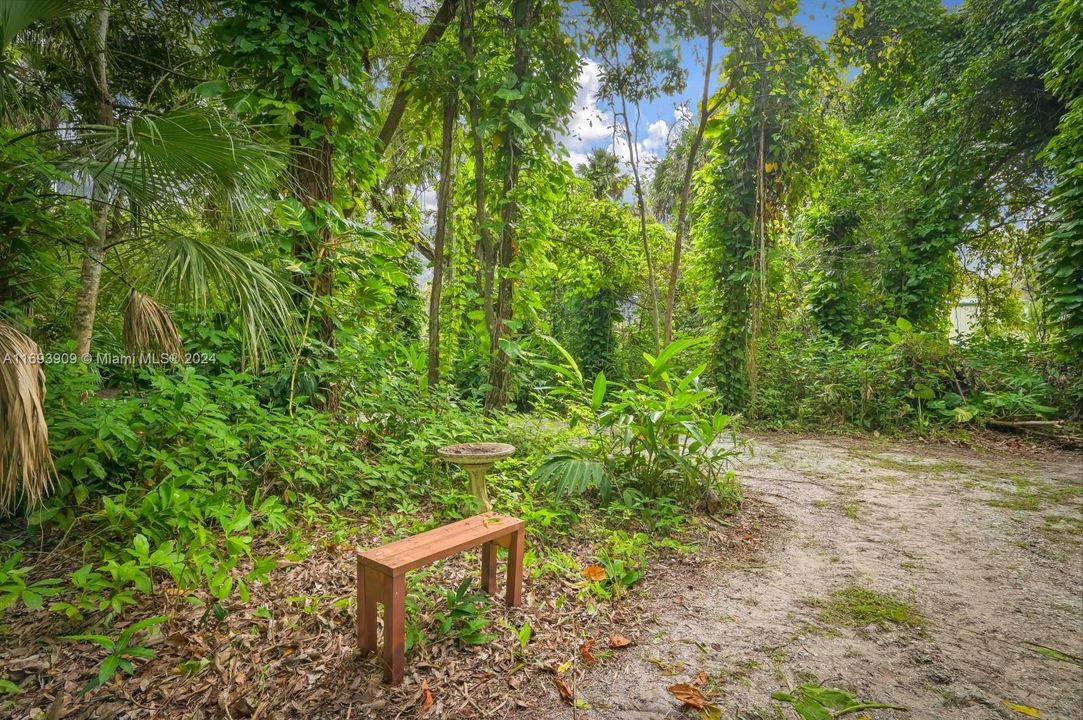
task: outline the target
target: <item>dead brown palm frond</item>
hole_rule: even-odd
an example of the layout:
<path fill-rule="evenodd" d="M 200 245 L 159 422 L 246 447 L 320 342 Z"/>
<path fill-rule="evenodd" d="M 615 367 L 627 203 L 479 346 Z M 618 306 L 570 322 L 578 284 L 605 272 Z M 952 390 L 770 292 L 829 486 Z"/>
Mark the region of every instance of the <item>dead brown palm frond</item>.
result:
<path fill-rule="evenodd" d="M 123 341 L 125 352 L 137 361 L 136 364 L 145 364 L 146 354 L 155 354 L 159 359 L 166 358 L 167 365 L 183 362 L 184 352 L 183 345 L 177 329 L 169 312 L 154 299 L 135 290 L 131 290 L 124 308 Z"/>
<path fill-rule="evenodd" d="M 22 498 L 27 509 L 37 506 L 52 488 L 55 472 L 48 444 L 48 430 L 44 415 L 45 379 L 40 360 L 40 350 L 32 340 L 9 325 L 0 321 L 0 418 L 3 422 L 0 432 L 0 514 L 10 514 Z"/>

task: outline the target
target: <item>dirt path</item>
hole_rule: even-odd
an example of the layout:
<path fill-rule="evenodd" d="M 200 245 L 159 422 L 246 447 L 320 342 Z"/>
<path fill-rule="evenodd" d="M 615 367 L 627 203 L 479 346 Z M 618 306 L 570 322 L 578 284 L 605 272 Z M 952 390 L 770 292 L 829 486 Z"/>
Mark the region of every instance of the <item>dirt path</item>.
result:
<path fill-rule="evenodd" d="M 1083 455 L 975 452 L 943 445 L 765 435 L 755 438 L 756 456 L 738 471 L 749 492 L 774 505 L 789 520 L 760 565 L 662 584 L 650 602 L 655 618 L 637 637 L 637 645 L 598 666 L 579 681 L 578 694 L 591 708 L 578 711 L 578 718 L 640 720 L 683 717 L 681 707 L 665 688 L 706 672 L 705 689 L 726 718 L 790 718 L 769 695 L 807 680 L 850 690 L 861 699 L 908 706 L 912 712 L 874 711 L 872 718 L 1026 718 L 1003 701 L 1038 709 L 1042 718 L 1083 718 L 1083 665 L 1041 654 L 1030 642 L 1083 657 Z M 901 600 L 894 613 L 912 613 L 914 625 L 877 622 L 865 615 L 871 597 Z M 567 706 L 549 717 L 573 715 Z"/>

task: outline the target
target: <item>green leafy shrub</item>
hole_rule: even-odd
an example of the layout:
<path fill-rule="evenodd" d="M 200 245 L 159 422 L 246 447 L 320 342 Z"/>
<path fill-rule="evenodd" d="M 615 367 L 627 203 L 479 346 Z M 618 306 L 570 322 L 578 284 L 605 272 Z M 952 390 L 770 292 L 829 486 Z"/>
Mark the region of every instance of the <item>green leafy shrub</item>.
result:
<path fill-rule="evenodd" d="M 57 492 L 26 520 L 48 543 L 62 542 L 77 525 L 77 536 L 92 533 L 96 541 L 79 566 L 60 578 L 43 578 L 23 562 L 17 542 L 0 555 L 0 609 L 20 602 L 32 611 L 45 606 L 77 623 L 111 624 L 164 581 L 188 591 L 205 590 L 212 596 L 208 612 L 221 618 L 231 597 L 247 602 L 252 584 L 265 581 L 278 562 L 254 551 L 256 535 L 292 532 L 298 518 L 315 520 L 373 505 L 403 504 L 422 497 L 446 498 L 444 509 L 453 517 L 464 505 L 445 469 L 431 462 L 435 448 L 453 441 L 488 439 L 508 433 L 502 418 L 482 416 L 472 404 L 454 403 L 446 392 L 423 391 L 409 372 L 369 372 L 367 377 L 380 376 L 363 392 L 344 394 L 342 414 L 335 416 L 301 405 L 289 411 L 270 402 L 259 377 L 220 366 L 162 371 L 128 369 L 122 379 L 113 368 L 110 379 L 124 381 L 124 393 L 105 388 L 94 366 L 45 366 L 49 374 L 48 414 L 59 479 Z M 513 439 L 529 446 L 529 436 Z"/>
<path fill-rule="evenodd" d="M 152 659 L 156 657 L 155 651 L 140 644 L 144 632 L 170 620 L 168 616 L 154 616 L 135 623 L 126 628 L 115 638 L 106 635 L 90 634 L 67 636 L 63 639 L 78 642 L 92 642 L 107 651 L 107 655 L 100 665 L 98 674 L 82 691 L 86 692 L 105 683 L 120 669 L 129 674 L 134 674 L 133 659 Z"/>
<path fill-rule="evenodd" d="M 705 366 L 701 365 L 681 377 L 672 377 L 670 371 L 676 355 L 701 340 L 680 340 L 663 349 L 656 357 L 645 354 L 649 370 L 646 376 L 629 387 L 611 385 L 600 372 L 588 391 L 576 362 L 564 349 L 557 346 L 567 362 L 562 365 L 542 363 L 560 376 L 561 384 L 549 393 L 564 400 L 573 425 L 584 419 L 591 425 L 582 445 L 561 449 L 548 456 L 533 475 L 538 486 L 562 495 L 581 495 L 593 490 L 607 503 L 615 492 L 631 489 L 650 497 L 672 496 L 687 502 L 699 503 L 715 497 L 734 482 L 729 466 L 736 453 L 733 419 L 712 409 L 712 394 L 699 383 Z"/>
<path fill-rule="evenodd" d="M 489 621 L 484 612 L 490 603 L 485 596 L 470 592 L 471 577 L 462 581 L 458 587 L 452 590 L 447 590 L 445 596 L 446 610 L 434 613 L 433 617 L 437 624 L 442 635 L 455 637 L 464 645 L 482 645 L 491 642 L 496 636 L 486 631 Z"/>
<path fill-rule="evenodd" d="M 782 332 L 764 342 L 760 372 L 760 390 L 748 414 L 753 421 L 770 426 L 825 427 L 853 427 L 869 430 L 892 431 L 1006 418 L 1040 418 L 1070 414 L 1072 398 L 1080 378 L 1048 348 L 1013 338 L 981 338 L 954 345 L 939 333 L 919 332 L 902 319 L 890 326 L 881 326 L 860 344 L 848 345 L 824 333 Z"/>
<path fill-rule="evenodd" d="M 20 601 L 27 609 L 36 610 L 41 608 L 45 598 L 60 594 L 62 590 L 59 579 L 51 578 L 33 581 L 28 578 L 33 566 L 19 566 L 23 558 L 22 553 L 14 553 L 0 564 L 0 612 Z"/>

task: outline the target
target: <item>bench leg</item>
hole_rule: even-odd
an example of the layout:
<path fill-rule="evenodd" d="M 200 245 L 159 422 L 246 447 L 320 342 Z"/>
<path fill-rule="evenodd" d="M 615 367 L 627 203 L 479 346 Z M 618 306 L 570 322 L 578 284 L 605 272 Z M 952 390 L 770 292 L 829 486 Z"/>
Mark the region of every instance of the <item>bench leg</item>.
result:
<path fill-rule="evenodd" d="M 507 606 L 512 607 L 520 605 L 521 601 L 523 573 L 524 531 L 520 530 L 512 533 L 508 548 L 506 602 Z"/>
<path fill-rule="evenodd" d="M 384 607 L 384 634 L 383 657 L 385 664 L 385 681 L 393 685 L 401 683 L 404 674 L 405 612 L 405 575 L 395 575 L 387 579 Z"/>
<path fill-rule="evenodd" d="M 497 547 L 495 543 L 491 542 L 485 542 L 482 547 L 482 586 L 485 592 L 491 595 L 495 595 L 497 591 Z"/>
<path fill-rule="evenodd" d="M 359 560 L 357 570 L 357 600 L 356 617 L 358 646 L 362 656 L 376 650 L 377 618 L 376 603 L 381 593 L 383 583 L 383 579 L 380 575 L 365 568 Z"/>

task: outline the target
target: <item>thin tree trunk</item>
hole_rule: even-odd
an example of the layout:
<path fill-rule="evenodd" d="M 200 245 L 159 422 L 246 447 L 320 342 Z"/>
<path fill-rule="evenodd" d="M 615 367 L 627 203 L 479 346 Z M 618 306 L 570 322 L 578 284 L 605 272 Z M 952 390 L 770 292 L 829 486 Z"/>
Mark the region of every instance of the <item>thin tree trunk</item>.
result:
<path fill-rule="evenodd" d="M 297 85 L 292 99 L 300 108 L 297 121 L 290 129 L 291 147 L 287 170 L 293 194 L 318 225 L 314 231 L 298 230 L 293 237 L 293 255 L 304 269 L 293 276 L 298 304 L 303 306 L 305 293 L 312 294 L 307 299 L 306 322 L 314 321 L 316 338 L 333 353 L 337 343 L 335 315 L 330 301 L 334 294 L 335 266 L 331 256 L 332 238 L 330 226 L 317 209 L 320 205 L 333 203 L 334 197 L 334 148 L 326 134 L 335 119 L 323 108 L 314 106 L 304 87 Z M 324 398 L 320 406 L 323 410 L 336 411 L 339 403 L 339 388 L 325 379 L 320 385 Z M 317 135 L 310 126 L 318 126 L 324 131 Z"/>
<path fill-rule="evenodd" d="M 704 69 L 702 97 L 697 125 L 687 160 L 679 198 L 679 207 L 665 311 L 663 345 L 669 345 L 673 339 L 673 318 L 677 286 L 679 278 L 683 241 L 687 233 L 687 210 L 691 183 L 697 155 L 709 117 L 708 106 L 710 83 L 713 66 L 713 52 L 714 36 L 711 9 L 711 2 L 707 2 L 707 57 Z"/>
<path fill-rule="evenodd" d="M 429 308 L 428 381 L 430 387 L 440 383 L 440 309 L 445 260 L 445 245 L 451 187 L 451 165 L 455 123 L 457 115 L 457 92 L 452 90 L 444 102 L 440 171 L 440 178 L 438 191 L 432 265 L 433 271 Z"/>
<path fill-rule="evenodd" d="M 484 147 L 479 132 L 479 112 L 477 92 L 478 72 L 475 63 L 474 28 L 474 0 L 463 0 L 463 11 L 460 20 L 460 42 L 471 77 L 470 86 L 467 91 L 469 111 L 469 122 L 473 148 L 475 193 L 475 219 L 478 235 L 475 253 L 479 263 L 479 285 L 482 289 L 482 294 L 486 325 L 489 331 L 491 346 L 497 342 L 494 336 L 496 324 L 493 291 L 495 268 L 495 250 L 487 218 Z"/>
<path fill-rule="evenodd" d="M 443 0 L 433 19 L 401 74 L 397 91 L 379 135 L 378 153 L 385 151 L 393 139 L 405 111 L 413 85 L 412 81 L 417 61 L 427 48 L 439 41 L 454 16 L 459 0 Z"/>
<path fill-rule="evenodd" d="M 295 138 L 289 164 L 289 173 L 298 199 L 306 209 L 311 209 L 321 202 L 333 202 L 333 148 L 325 136 L 312 142 L 303 128 L 299 125 L 294 128 Z M 293 279 L 299 291 L 314 291 L 314 297 L 310 301 L 318 303 L 318 298 L 330 298 L 333 294 L 333 266 L 326 256 L 326 250 L 330 243 L 330 229 L 325 223 L 313 233 L 300 232 L 295 239 L 293 254 L 301 262 L 313 266 L 308 273 L 297 273 Z M 317 337 L 330 348 L 335 346 L 335 327 L 333 314 L 327 308 L 317 307 L 316 311 L 317 319 Z"/>
<path fill-rule="evenodd" d="M 766 118 L 761 115 L 756 177 L 756 212 L 753 224 L 753 242 L 758 242 L 757 263 L 758 270 L 752 294 L 751 325 L 746 342 L 746 370 L 748 381 L 748 404 L 752 405 L 756 399 L 758 391 L 758 339 L 763 302 L 766 286 L 765 218 L 766 206 L 766 194 L 764 173 L 765 153 L 765 128 Z"/>
<path fill-rule="evenodd" d="M 102 270 L 108 237 L 109 208 L 107 188 L 94 177 L 92 193 L 93 232 L 85 244 L 73 322 L 73 337 L 75 341 L 77 354 L 82 357 L 89 357 L 99 295 Z M 96 102 L 96 122 L 101 125 L 114 126 L 113 111 L 109 89 L 106 44 L 110 19 L 109 0 L 105 0 L 91 18 L 88 26 L 91 66 L 87 69 Z"/>
<path fill-rule="evenodd" d="M 507 403 L 508 381 L 507 373 L 508 356 L 500 347 L 500 341 L 507 333 L 507 323 L 512 319 L 513 307 L 514 280 L 508 271 L 516 255 L 516 224 L 518 217 L 518 205 L 515 195 L 518 183 L 521 160 L 519 143 L 513 126 L 509 121 L 504 136 L 504 149 L 506 165 L 502 191 L 501 222 L 501 241 L 499 250 L 498 263 L 502 271 L 497 296 L 495 327 L 492 337 L 491 350 L 492 361 L 489 377 L 489 387 L 484 406 L 488 412 L 502 407 Z M 513 71 L 521 87 L 529 67 L 523 35 L 528 32 L 532 22 L 533 0 L 513 0 L 512 10 L 515 34 Z"/>
<path fill-rule="evenodd" d="M 638 156 L 627 110 L 627 103 L 623 90 L 619 90 L 622 112 L 629 155 L 629 162 L 633 172 L 633 178 L 637 201 L 637 207 L 639 218 L 641 242 L 643 246 L 648 273 L 648 291 L 652 316 L 654 347 L 656 354 L 660 348 L 660 315 L 657 290 L 656 271 L 650 247 L 646 226 L 646 213 L 644 195 L 638 167 Z"/>

